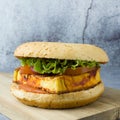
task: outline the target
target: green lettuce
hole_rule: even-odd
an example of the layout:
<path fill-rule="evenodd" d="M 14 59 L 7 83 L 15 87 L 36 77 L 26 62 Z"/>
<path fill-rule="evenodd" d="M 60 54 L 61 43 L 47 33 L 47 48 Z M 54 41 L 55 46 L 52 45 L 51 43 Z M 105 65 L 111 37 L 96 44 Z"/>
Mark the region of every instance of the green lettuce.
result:
<path fill-rule="evenodd" d="M 38 58 L 20 58 L 21 64 L 23 66 L 27 65 L 33 68 L 34 71 L 39 73 L 42 74 L 63 74 L 67 68 L 77 69 L 75 68 L 79 67 L 98 67 L 99 65 L 99 63 L 94 61 L 78 60 L 66 60 L 54 59 Z"/>

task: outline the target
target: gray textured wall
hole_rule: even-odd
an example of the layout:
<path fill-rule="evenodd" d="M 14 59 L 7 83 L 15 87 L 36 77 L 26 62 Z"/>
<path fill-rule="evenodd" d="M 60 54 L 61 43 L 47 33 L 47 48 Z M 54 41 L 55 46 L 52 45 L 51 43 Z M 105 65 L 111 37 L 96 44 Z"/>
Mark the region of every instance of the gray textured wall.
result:
<path fill-rule="evenodd" d="M 28 41 L 59 41 L 66 42 L 85 43 L 89 43 L 97 45 L 105 49 L 110 57 L 110 62 L 106 66 L 120 66 L 120 9 L 120 0 L 63 0 L 0 0 L 0 71 L 8 72 L 12 72 L 13 70 L 19 63 L 13 56 L 13 53 L 16 47 L 22 43 Z"/>

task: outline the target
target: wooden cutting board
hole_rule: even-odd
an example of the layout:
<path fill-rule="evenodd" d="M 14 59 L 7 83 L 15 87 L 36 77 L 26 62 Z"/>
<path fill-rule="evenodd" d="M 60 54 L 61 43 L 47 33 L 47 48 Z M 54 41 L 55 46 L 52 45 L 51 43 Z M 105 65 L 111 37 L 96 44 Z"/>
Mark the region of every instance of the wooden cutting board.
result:
<path fill-rule="evenodd" d="M 13 120 L 79 120 L 77 119 L 86 120 L 118 120 L 120 117 L 120 90 L 116 90 L 111 88 L 105 88 L 105 92 L 104 93 L 99 100 L 89 105 L 83 107 L 72 109 L 55 110 L 49 109 L 44 109 L 27 106 L 19 102 L 16 98 L 11 95 L 10 90 L 10 85 L 12 81 L 12 75 L 10 74 L 0 73 L 0 113 L 4 114 L 5 115 L 9 118 Z"/>

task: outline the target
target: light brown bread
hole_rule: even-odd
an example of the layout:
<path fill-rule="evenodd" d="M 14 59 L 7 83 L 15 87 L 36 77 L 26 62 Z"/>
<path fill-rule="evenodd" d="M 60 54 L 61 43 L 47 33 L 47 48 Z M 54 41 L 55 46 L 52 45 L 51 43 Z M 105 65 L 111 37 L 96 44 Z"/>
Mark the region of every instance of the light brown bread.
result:
<path fill-rule="evenodd" d="M 28 42 L 21 45 L 15 50 L 14 55 L 14 56 L 19 57 L 32 57 L 47 58 L 64 59 L 73 60 L 77 60 L 75 59 L 82 60 L 86 60 L 91 61 L 95 60 L 97 62 L 105 63 L 109 61 L 108 57 L 105 51 L 102 49 L 96 46 L 88 44 L 67 43 L 53 42 Z"/>
<path fill-rule="evenodd" d="M 64 108 L 72 108 L 76 107 L 83 106 L 90 103 L 95 101 L 103 92 L 104 91 L 104 87 L 103 83 L 100 83 L 94 87 L 89 89 L 76 92 L 73 92 L 61 94 L 43 94 L 28 92 L 23 91 L 25 90 L 19 89 L 19 88 L 17 84 L 16 83 L 12 83 L 11 87 L 11 91 L 14 96 L 18 98 L 21 102 L 27 105 L 39 107 L 44 108 L 55 108 L 59 109 Z"/>

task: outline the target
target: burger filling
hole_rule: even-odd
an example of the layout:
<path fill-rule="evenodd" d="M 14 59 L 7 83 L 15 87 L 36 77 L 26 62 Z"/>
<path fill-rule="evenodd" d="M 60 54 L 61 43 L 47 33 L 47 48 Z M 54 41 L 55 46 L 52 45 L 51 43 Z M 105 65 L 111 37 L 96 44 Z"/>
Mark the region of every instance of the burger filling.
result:
<path fill-rule="evenodd" d="M 25 91 L 39 93 L 49 93 L 53 94 L 54 93 L 59 94 L 64 93 L 77 91 L 85 89 L 89 89 L 89 88 L 93 87 L 101 82 L 100 73 L 100 64 L 94 61 L 73 60 L 66 60 L 50 59 L 30 58 L 20 58 L 21 63 L 21 67 L 17 68 L 14 72 L 14 78 L 13 82 L 17 83 L 18 84 L 20 89 L 24 89 Z"/>

